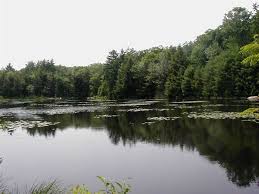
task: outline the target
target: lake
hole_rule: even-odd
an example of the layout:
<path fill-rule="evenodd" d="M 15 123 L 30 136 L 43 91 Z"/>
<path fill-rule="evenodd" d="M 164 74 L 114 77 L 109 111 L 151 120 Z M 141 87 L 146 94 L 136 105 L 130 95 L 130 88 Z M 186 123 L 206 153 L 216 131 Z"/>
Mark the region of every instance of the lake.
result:
<path fill-rule="evenodd" d="M 209 194 L 225 193 L 230 194 L 252 194 L 259 193 L 259 120 L 240 117 L 239 112 L 251 107 L 257 106 L 244 101 L 201 101 L 169 102 L 162 100 L 140 100 L 119 102 L 109 101 L 102 102 L 94 101 L 83 102 L 79 101 L 68 100 L 48 103 L 16 103 L 2 106 L 0 110 L 0 156 L 1 160 L 0 173 L 9 187 L 17 187 L 21 190 L 33 184 L 54 180 L 58 180 L 61 184 L 67 186 L 79 184 L 85 184 L 92 190 L 98 190 L 102 185 L 95 177 L 99 175 L 116 180 L 124 180 L 131 185 L 133 194 Z"/>

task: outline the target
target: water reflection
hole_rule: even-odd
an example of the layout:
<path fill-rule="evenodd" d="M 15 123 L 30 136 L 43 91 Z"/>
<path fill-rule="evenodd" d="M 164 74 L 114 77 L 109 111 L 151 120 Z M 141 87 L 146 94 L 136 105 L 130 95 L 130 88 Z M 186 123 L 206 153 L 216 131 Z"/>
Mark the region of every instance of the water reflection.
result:
<path fill-rule="evenodd" d="M 115 109 L 109 109 L 108 111 L 100 112 L 89 112 L 73 114 L 47 115 L 43 116 L 43 119 L 51 123 L 58 123 L 60 124 L 41 127 L 37 127 L 25 128 L 28 134 L 32 136 L 38 135 L 48 137 L 55 137 L 57 131 L 61 131 L 71 127 L 76 129 L 81 128 L 90 128 L 96 130 L 106 130 L 111 141 L 115 145 L 119 143 L 128 144 L 132 145 L 138 142 L 142 142 L 154 144 L 160 146 L 178 146 L 186 150 L 192 151 L 196 150 L 209 161 L 217 163 L 226 170 L 227 177 L 232 182 L 241 187 L 249 186 L 253 183 L 258 180 L 259 174 L 259 131 L 257 123 L 245 122 L 238 120 L 227 119 L 223 120 L 199 119 L 191 119 L 187 117 L 183 117 L 172 120 L 164 120 L 151 122 L 147 122 L 147 118 L 156 116 L 171 117 L 177 115 L 186 110 L 182 109 L 171 109 L 158 112 L 156 111 L 131 112 L 123 111 L 118 111 Z M 115 117 L 108 117 L 108 118 L 97 116 L 105 114 L 119 115 Z M 3 161 L 0 158 L 0 163 Z"/>
<path fill-rule="evenodd" d="M 96 113 L 81 113 L 74 115 L 58 115 L 46 118 L 52 122 L 62 122 L 55 128 L 52 127 L 27 129 L 27 132 L 31 135 L 55 136 L 56 130 L 64 130 L 69 127 L 80 128 L 86 128 L 90 127 L 96 130 L 107 130 L 110 139 L 112 143 L 117 144 L 121 142 L 124 144 L 134 144 L 137 142 L 143 142 L 155 144 L 162 146 L 178 146 L 191 151 L 196 150 L 210 161 L 219 163 L 226 171 L 228 179 L 239 186 L 248 186 L 255 181 L 259 176 L 259 131 L 256 123 L 248 123 L 237 120 L 217 120 L 195 119 L 182 118 L 172 121 L 160 121 L 149 124 L 145 123 L 146 119 L 151 114 L 145 113 L 120 113 L 118 117 L 114 118 L 96 118 Z"/>

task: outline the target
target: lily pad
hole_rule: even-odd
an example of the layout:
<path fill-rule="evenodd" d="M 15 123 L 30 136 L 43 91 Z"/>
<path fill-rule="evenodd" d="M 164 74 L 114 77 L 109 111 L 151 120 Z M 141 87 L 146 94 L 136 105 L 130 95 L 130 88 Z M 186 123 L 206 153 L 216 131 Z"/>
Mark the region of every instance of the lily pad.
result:
<path fill-rule="evenodd" d="M 95 118 L 114 118 L 120 116 L 118 115 L 99 115 L 95 116 Z"/>
<path fill-rule="evenodd" d="M 160 116 L 162 117 L 148 117 L 147 120 L 150 121 L 166 121 L 179 119 L 181 117 L 164 117 Z"/>

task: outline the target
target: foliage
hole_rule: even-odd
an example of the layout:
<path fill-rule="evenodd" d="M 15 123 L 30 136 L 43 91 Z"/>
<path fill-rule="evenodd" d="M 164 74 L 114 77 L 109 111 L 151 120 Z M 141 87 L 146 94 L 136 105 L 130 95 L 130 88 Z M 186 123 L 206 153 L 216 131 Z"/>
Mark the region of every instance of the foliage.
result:
<path fill-rule="evenodd" d="M 242 47 L 240 52 L 245 56 L 247 57 L 242 61 L 243 64 L 250 65 L 254 65 L 259 64 L 259 34 L 258 34 L 254 36 L 254 40 L 253 42 Z"/>
<path fill-rule="evenodd" d="M 259 108 L 249 108 L 240 113 L 240 115 L 244 116 L 248 116 L 253 117 L 257 119 L 259 119 Z"/>
<path fill-rule="evenodd" d="M 84 186 L 80 185 L 76 186 L 71 189 L 71 194 L 126 194 L 130 192 L 130 186 L 127 184 L 123 182 L 124 183 L 117 182 L 113 182 L 101 176 L 98 176 L 98 178 L 103 184 L 105 188 L 97 192 L 90 192 L 88 188 Z"/>

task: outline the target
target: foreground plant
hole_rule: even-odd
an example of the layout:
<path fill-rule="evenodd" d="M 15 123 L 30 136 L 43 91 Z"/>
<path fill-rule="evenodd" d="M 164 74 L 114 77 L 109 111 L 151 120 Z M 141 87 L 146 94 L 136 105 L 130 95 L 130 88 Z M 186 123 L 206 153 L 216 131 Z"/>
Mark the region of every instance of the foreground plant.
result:
<path fill-rule="evenodd" d="M 61 194 L 65 193 L 65 190 L 60 187 L 57 183 L 58 182 L 54 181 L 52 182 L 47 184 L 43 183 L 38 185 L 33 185 L 31 189 L 25 193 L 32 194 Z"/>
<path fill-rule="evenodd" d="M 130 185 L 124 182 L 114 182 L 105 178 L 101 176 L 98 176 L 98 179 L 103 183 L 104 187 L 104 189 L 102 189 L 96 192 L 92 192 L 84 185 L 79 185 L 75 186 L 70 189 L 67 189 L 62 187 L 55 181 L 48 183 L 37 184 L 33 185 L 30 189 L 25 191 L 21 193 L 26 194 L 126 194 L 130 192 Z M 8 190 L 0 176 L 0 194 L 13 194 L 15 193 L 20 194 L 18 188 L 12 191 Z"/>
<path fill-rule="evenodd" d="M 68 194 L 126 194 L 130 192 L 130 185 L 124 182 L 113 182 L 101 176 L 98 176 L 98 179 L 103 183 L 104 187 L 104 189 L 100 190 L 97 192 L 91 192 L 87 187 L 80 185 L 76 186 L 71 189 L 71 193 Z"/>

